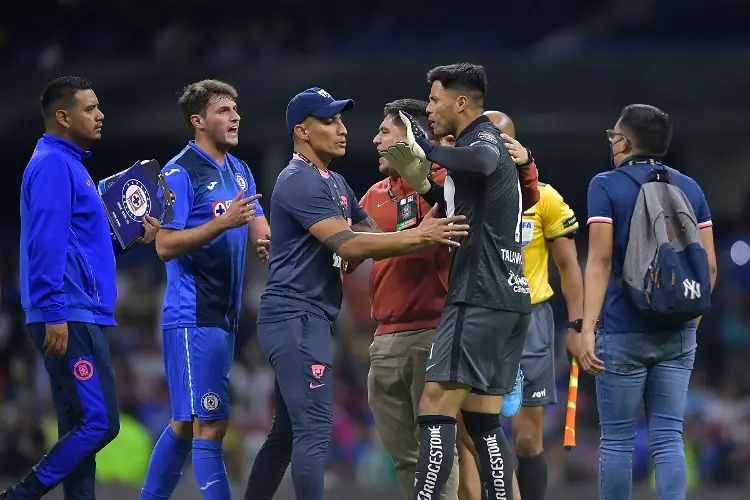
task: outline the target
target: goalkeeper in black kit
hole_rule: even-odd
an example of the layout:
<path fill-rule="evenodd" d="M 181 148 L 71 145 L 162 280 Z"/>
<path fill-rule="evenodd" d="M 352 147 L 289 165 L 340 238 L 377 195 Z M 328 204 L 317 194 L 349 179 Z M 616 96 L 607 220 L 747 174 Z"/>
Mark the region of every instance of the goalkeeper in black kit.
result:
<path fill-rule="evenodd" d="M 401 117 L 407 128 L 407 141 L 395 144 L 381 153 L 429 204 L 440 203 L 447 215 L 459 214 L 465 216 L 471 228 L 451 255 L 450 279 L 447 303 L 436 332 L 426 372 L 426 383 L 419 407 L 420 447 L 414 491 L 414 499 L 439 498 L 452 467 L 456 435 L 456 420 L 459 410 L 477 451 L 480 477 L 489 498 L 512 499 L 513 458 L 499 422 L 503 396 L 513 390 L 531 311 L 529 288 L 523 273 L 521 242 L 522 197 L 518 171 L 498 128 L 483 114 L 487 88 L 485 68 L 474 64 L 464 63 L 433 68 L 427 75 L 431 86 L 427 113 L 433 132 L 440 137 L 452 135 L 457 139 L 454 147 L 436 145 L 430 142 L 418 123 L 402 112 Z M 444 166 L 449 171 L 443 188 L 429 179 L 431 162 Z"/>

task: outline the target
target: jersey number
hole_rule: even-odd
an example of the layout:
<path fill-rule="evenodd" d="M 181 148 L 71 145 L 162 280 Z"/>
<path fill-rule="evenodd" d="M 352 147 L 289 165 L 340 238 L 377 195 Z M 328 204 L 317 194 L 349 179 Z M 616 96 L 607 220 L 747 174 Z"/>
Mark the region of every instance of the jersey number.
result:
<path fill-rule="evenodd" d="M 445 180 L 444 187 L 444 196 L 446 203 L 446 216 L 451 218 L 454 214 L 455 210 L 455 204 L 454 200 L 455 194 L 455 186 L 453 181 L 450 175 L 447 175 Z"/>
<path fill-rule="evenodd" d="M 523 208 L 522 197 L 522 192 L 520 184 L 520 180 L 517 184 L 518 196 L 518 206 L 517 221 L 515 235 L 515 240 L 517 243 L 521 243 L 522 223 Z"/>
<path fill-rule="evenodd" d="M 340 269 L 342 266 L 342 262 L 343 262 L 342 258 L 338 255 L 334 253 L 333 256 L 333 267 L 338 268 Z"/>
<path fill-rule="evenodd" d="M 455 211 L 455 204 L 454 200 L 455 192 L 455 186 L 450 174 L 446 178 L 444 185 L 444 195 L 446 203 L 446 216 L 449 217 L 453 216 Z M 521 243 L 522 219 L 523 212 L 522 203 L 522 193 L 520 184 L 520 180 L 517 184 L 518 198 L 517 222 L 514 236 L 517 243 Z"/>

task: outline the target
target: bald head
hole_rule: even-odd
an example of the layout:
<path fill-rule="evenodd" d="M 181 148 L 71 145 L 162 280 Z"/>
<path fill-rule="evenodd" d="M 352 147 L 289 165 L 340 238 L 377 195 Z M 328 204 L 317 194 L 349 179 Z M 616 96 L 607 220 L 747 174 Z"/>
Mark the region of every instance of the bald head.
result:
<path fill-rule="evenodd" d="M 503 132 L 515 138 L 515 126 L 513 122 L 507 114 L 497 111 L 485 111 L 483 116 L 486 116 Z"/>

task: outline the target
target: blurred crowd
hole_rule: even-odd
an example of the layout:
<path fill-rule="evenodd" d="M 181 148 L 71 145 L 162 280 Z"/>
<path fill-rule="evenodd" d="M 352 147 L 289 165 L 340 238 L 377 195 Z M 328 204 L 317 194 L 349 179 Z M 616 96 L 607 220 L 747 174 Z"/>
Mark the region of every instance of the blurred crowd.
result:
<path fill-rule="evenodd" d="M 7 4 L 0 19 L 0 69 L 55 70 L 78 60 L 91 62 L 154 59 L 178 63 L 268 61 L 318 54 L 381 57 L 406 52 L 413 55 L 433 54 L 443 46 L 460 50 L 468 45 L 489 50 L 525 50 L 541 55 L 615 48 L 620 50 L 713 44 L 748 44 L 750 33 L 743 23 L 734 23 L 736 0 L 680 2 L 676 0 L 573 0 L 565 2 L 512 2 L 482 5 L 460 14 L 475 25 L 469 38 L 462 23 L 448 24 L 445 10 L 421 0 L 403 3 L 378 2 L 373 7 L 332 0 L 321 6 L 306 0 L 267 2 L 184 0 L 40 0 Z M 713 219 L 720 268 L 713 309 L 699 328 L 699 348 L 686 412 L 685 435 L 691 483 L 734 484 L 745 482 L 750 470 L 750 282 L 750 223 Z M 139 248 L 118 258 L 118 328 L 109 331 L 123 423 L 119 437 L 97 456 L 99 480 L 141 486 L 153 444 L 169 421 L 170 409 L 161 353 L 160 312 L 164 283 L 164 267 L 151 248 Z M 58 436 L 46 371 L 25 330 L 17 279 L 17 230 L 0 237 L 0 476 L 17 477 L 38 461 Z M 380 446 L 367 403 L 366 378 L 373 330 L 367 291 L 367 266 L 360 267 L 345 283 L 345 304 L 336 328 L 334 439 L 329 454 L 331 479 L 354 476 L 361 483 L 397 483 L 390 460 Z M 249 256 L 243 310 L 231 378 L 232 424 L 224 445 L 228 473 L 237 481 L 245 478 L 270 425 L 273 412 L 273 375 L 255 340 L 255 315 L 266 278 L 266 268 Z M 566 482 L 596 482 L 599 435 L 593 379 L 583 377 L 578 396 L 578 448 L 566 453 L 561 447 L 569 367 L 562 335 L 557 336 L 559 405 L 549 407 L 545 433 L 552 486 Z M 652 471 L 644 432 L 639 432 L 633 470 L 637 481 L 651 481 Z M 552 299 L 561 333 L 566 317 L 560 293 Z M 582 265 L 585 261 L 585 237 L 578 244 Z"/>
<path fill-rule="evenodd" d="M 728 484 L 745 482 L 750 462 L 750 306 L 750 232 L 736 222 L 731 235 L 718 226 L 719 277 L 713 308 L 700 327 L 698 356 L 691 384 L 685 430 L 692 483 Z M 160 348 L 160 305 L 163 294 L 164 271 L 152 248 L 139 248 L 120 257 L 118 275 L 119 297 L 117 315 L 120 326 L 109 331 L 123 421 L 121 435 L 98 456 L 99 480 L 141 485 L 153 444 L 169 421 L 170 412 Z M 0 261 L 0 398 L 0 476 L 17 476 L 35 463 L 57 436 L 47 377 L 39 354 L 35 351 L 24 329 L 17 282 L 17 257 L 12 245 L 7 247 Z M 344 308 L 336 326 L 335 409 L 333 440 L 329 456 L 331 479 L 353 477 L 366 484 L 396 482 L 390 460 L 380 447 L 367 402 L 366 385 L 369 346 L 375 326 L 371 320 L 367 290 L 367 265 L 346 279 Z M 273 412 L 273 375 L 254 338 L 255 315 L 266 277 L 266 267 L 249 257 L 241 325 L 237 340 L 236 359 L 231 373 L 232 425 L 225 443 L 227 467 L 234 480 L 244 480 L 270 425 Z M 564 452 L 561 445 L 567 387 L 568 363 L 562 334 L 557 338 L 560 404 L 549 407 L 545 440 L 548 448 L 552 484 L 595 481 L 598 461 L 598 422 L 592 378 L 582 379 L 578 408 L 578 446 L 574 451 Z M 644 432 L 640 432 L 634 459 L 634 475 L 638 481 L 649 481 L 652 473 Z M 561 334 L 565 319 L 565 306 L 559 293 L 553 302 Z M 581 260 L 585 263 L 585 240 L 580 241 Z"/>
<path fill-rule="evenodd" d="M 549 54 L 569 51 L 667 47 L 674 44 L 743 43 L 750 41 L 750 33 L 733 20 L 741 3 L 733 0 L 698 0 L 687 3 L 676 0 L 585 0 L 499 3 L 482 5 L 483 16 L 475 16 L 475 10 L 465 12 L 466 22 L 472 24 L 472 37 L 464 36 L 464 22 L 447 23 L 444 9 L 436 9 L 433 2 L 418 0 L 410 2 L 379 2 L 370 6 L 357 6 L 341 0 L 327 0 L 323 9 L 305 0 L 263 2 L 188 0 L 111 0 L 103 3 L 92 0 L 40 0 L 8 3 L 0 20 L 0 63 L 50 70 L 73 60 L 102 61 L 148 58 L 194 63 L 204 60 L 222 64 L 321 54 L 334 55 L 357 54 L 386 57 L 390 54 L 432 54 L 438 49 L 460 50 L 467 46 L 493 51 L 527 49 Z"/>

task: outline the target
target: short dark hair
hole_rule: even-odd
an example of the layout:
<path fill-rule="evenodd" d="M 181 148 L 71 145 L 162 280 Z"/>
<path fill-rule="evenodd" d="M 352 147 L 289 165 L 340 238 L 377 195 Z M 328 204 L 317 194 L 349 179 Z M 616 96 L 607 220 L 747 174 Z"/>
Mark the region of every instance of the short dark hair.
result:
<path fill-rule="evenodd" d="M 75 94 L 80 91 L 92 89 L 92 82 L 85 77 L 73 76 L 62 76 L 54 79 L 46 85 L 41 95 L 40 104 L 42 115 L 45 121 L 53 117 L 57 110 L 63 108 L 70 108 L 75 103 Z"/>
<path fill-rule="evenodd" d="M 183 89 L 178 100 L 179 105 L 184 118 L 189 127 L 192 129 L 191 116 L 197 114 L 204 115 L 207 107 L 212 97 L 217 96 L 226 96 L 237 102 L 238 96 L 238 92 L 233 86 L 225 82 L 211 79 L 208 79 L 190 84 Z"/>
<path fill-rule="evenodd" d="M 426 131 L 428 135 L 432 135 L 432 130 L 427 119 L 428 118 L 427 109 L 428 103 L 417 99 L 407 98 L 405 99 L 398 99 L 386 104 L 383 111 L 384 117 L 391 117 L 399 127 L 404 127 L 399 116 L 400 111 L 410 114 L 422 127 Z"/>
<path fill-rule="evenodd" d="M 445 89 L 462 91 L 472 95 L 482 106 L 487 95 L 488 85 L 486 71 L 483 66 L 470 63 L 458 63 L 447 65 L 439 66 L 432 69 L 427 73 L 427 80 L 431 84 L 438 80 Z"/>
<path fill-rule="evenodd" d="M 403 99 L 398 99 L 386 104 L 383 111 L 384 116 L 394 115 L 398 115 L 399 112 L 405 112 L 418 119 L 421 118 L 427 118 L 427 102 L 416 99 L 408 98 Z"/>
<path fill-rule="evenodd" d="M 620 124 L 626 131 L 629 139 L 634 142 L 634 147 L 651 156 L 660 157 L 666 156 L 670 145 L 673 133 L 673 125 L 669 115 L 655 106 L 643 104 L 632 104 L 623 108 L 620 120 Z"/>

